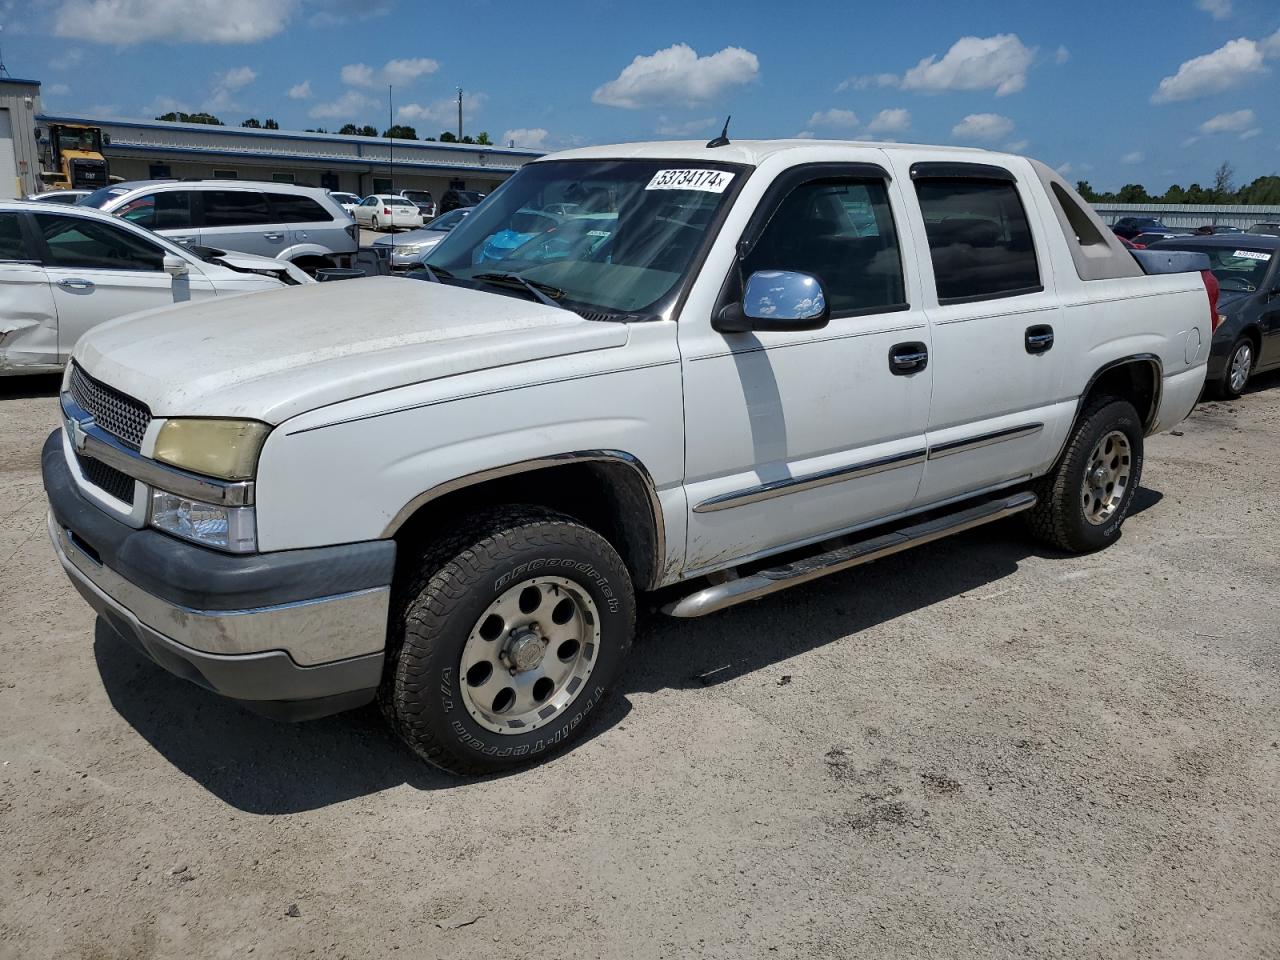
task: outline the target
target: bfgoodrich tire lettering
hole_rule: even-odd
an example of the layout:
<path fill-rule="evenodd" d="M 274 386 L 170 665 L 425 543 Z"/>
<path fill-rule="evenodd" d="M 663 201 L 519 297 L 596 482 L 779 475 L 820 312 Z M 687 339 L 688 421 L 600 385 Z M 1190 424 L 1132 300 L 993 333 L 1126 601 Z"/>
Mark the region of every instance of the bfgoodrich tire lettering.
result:
<path fill-rule="evenodd" d="M 1140 483 L 1143 461 L 1143 428 L 1133 404 L 1114 397 L 1101 397 L 1088 404 L 1072 432 L 1066 451 L 1053 471 L 1036 483 L 1037 506 L 1024 515 L 1029 529 L 1037 539 L 1066 551 L 1078 553 L 1102 549 L 1118 539 L 1122 525 Z M 1108 503 L 1108 485 L 1122 491 Z M 1095 495 L 1089 496 L 1091 480 L 1097 485 Z"/>
<path fill-rule="evenodd" d="M 603 537 L 566 516 L 538 508 L 505 508 L 468 519 L 429 547 L 397 592 L 397 614 L 392 624 L 391 649 L 379 699 L 385 714 L 407 745 L 421 758 L 451 772 L 470 775 L 498 771 L 545 757 L 580 735 L 619 673 L 633 638 L 635 605 L 632 584 L 621 558 Z M 519 636 L 509 622 L 487 642 L 508 652 L 482 659 L 474 655 L 477 633 L 488 617 L 530 585 L 554 592 L 568 587 L 588 625 L 584 638 L 552 637 L 567 650 L 574 639 L 593 644 L 589 668 L 563 669 L 564 684 L 544 694 L 548 718 L 511 707 L 495 710 L 493 697 L 479 704 L 463 668 L 464 653 L 485 679 L 510 667 L 512 698 L 525 672 L 538 669 L 515 659 L 526 654 L 531 641 L 522 625 Z M 502 717 L 525 718 L 517 724 L 503 724 Z M 562 660 L 565 664 L 582 650 L 574 648 Z"/>

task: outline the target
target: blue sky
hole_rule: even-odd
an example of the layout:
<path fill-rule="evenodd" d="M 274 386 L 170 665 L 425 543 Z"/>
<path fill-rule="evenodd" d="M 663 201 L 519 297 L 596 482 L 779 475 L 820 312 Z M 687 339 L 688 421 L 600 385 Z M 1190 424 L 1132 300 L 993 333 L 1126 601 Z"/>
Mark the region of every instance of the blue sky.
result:
<path fill-rule="evenodd" d="M 545 149 L 588 143 L 713 135 L 728 112 L 736 137 L 820 136 L 984 145 L 1026 152 L 1104 190 L 1134 181 L 1162 191 L 1169 183 L 1211 182 L 1216 165 L 1229 159 L 1240 183 L 1280 171 L 1280 8 L 1279 0 L 1016 0 L 740 3 L 459 0 L 453 3 L 370 0 L 0 0 L 0 42 L 11 74 L 43 80 L 47 110 L 147 118 L 169 110 L 210 110 L 229 123 L 271 115 L 286 129 L 387 122 L 386 84 L 393 82 L 398 119 L 426 136 L 454 126 L 453 89 L 467 91 L 467 131 Z"/>

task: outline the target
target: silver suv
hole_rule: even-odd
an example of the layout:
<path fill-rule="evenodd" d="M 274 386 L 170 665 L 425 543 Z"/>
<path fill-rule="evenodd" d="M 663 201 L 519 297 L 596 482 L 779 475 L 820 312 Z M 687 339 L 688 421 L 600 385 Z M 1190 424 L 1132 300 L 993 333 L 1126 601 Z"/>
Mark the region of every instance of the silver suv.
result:
<path fill-rule="evenodd" d="M 166 181 L 131 181 L 103 187 L 79 202 L 148 228 L 182 245 L 196 244 L 286 260 L 309 272 L 332 266 L 350 267 L 360 244 L 357 226 L 341 205 L 322 189 L 275 183 L 230 180 Z"/>

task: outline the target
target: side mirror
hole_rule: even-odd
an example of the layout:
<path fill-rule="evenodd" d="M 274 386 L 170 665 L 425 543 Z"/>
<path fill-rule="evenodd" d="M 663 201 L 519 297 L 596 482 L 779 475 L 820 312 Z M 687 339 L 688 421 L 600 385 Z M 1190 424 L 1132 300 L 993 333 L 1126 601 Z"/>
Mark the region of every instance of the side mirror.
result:
<path fill-rule="evenodd" d="M 166 253 L 163 258 L 163 271 L 176 278 L 189 274 L 189 264 L 183 258 L 171 253 Z"/>
<path fill-rule="evenodd" d="M 102 136 L 103 145 L 108 146 L 111 144 L 111 138 L 110 134 L 104 133 Z"/>
<path fill-rule="evenodd" d="M 771 270 L 754 272 L 748 279 L 741 303 L 726 306 L 713 321 L 712 327 L 721 333 L 760 331 L 797 331 L 818 329 L 828 325 L 830 312 L 822 285 L 816 277 L 800 272 Z"/>

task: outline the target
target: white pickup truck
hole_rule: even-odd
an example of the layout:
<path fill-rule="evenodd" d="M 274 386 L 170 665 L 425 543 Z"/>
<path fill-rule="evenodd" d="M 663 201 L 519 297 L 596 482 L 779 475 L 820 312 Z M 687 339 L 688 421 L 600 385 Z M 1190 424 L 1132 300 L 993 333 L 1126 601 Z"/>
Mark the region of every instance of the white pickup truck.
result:
<path fill-rule="evenodd" d="M 797 141 L 639 144 L 573 150 L 531 162 L 473 211 L 427 259 L 419 278 L 369 278 L 196 303 L 109 323 L 79 340 L 60 395 L 65 425 L 50 436 L 42 457 L 53 545 L 74 586 L 119 633 L 167 670 L 267 714 L 298 720 L 377 701 L 414 753 L 448 770 L 475 774 L 538 759 L 575 738 L 618 675 L 633 638 L 637 592 L 662 589 L 667 614 L 694 618 L 1018 512 L 1036 536 L 1066 551 L 1093 551 L 1115 541 L 1142 475 L 1144 437 L 1185 419 L 1201 391 L 1216 313 L 1194 261 L 1150 276 L 1061 178 L 1042 164 L 1018 156 L 922 146 Z"/>

